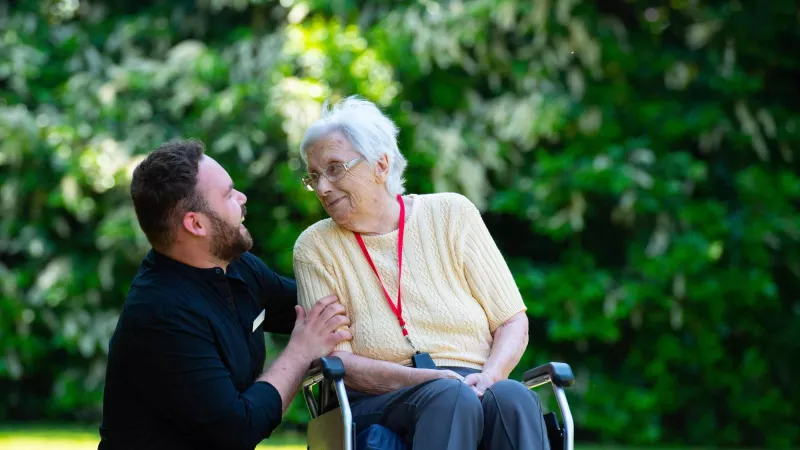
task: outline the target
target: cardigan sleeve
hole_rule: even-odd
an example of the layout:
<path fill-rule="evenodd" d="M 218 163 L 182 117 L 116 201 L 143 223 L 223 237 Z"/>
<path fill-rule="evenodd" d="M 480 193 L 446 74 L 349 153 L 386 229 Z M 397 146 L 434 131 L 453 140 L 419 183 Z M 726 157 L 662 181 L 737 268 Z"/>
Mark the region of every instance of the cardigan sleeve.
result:
<path fill-rule="evenodd" d="M 316 303 L 319 299 L 331 295 L 337 295 L 339 301 L 345 308 L 348 315 L 352 318 L 352 313 L 349 303 L 339 290 L 332 273 L 321 260 L 317 253 L 311 251 L 302 243 L 298 241 L 294 249 L 294 269 L 298 295 L 298 303 L 308 312 Z M 335 347 L 333 351 L 344 351 L 352 353 L 352 345 L 350 341 L 342 341 Z"/>

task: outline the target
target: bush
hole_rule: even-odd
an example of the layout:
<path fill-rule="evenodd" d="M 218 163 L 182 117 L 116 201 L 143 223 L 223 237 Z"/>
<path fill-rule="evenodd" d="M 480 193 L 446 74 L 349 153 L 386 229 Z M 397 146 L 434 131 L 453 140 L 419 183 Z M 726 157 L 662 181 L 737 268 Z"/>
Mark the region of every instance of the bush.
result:
<path fill-rule="evenodd" d="M 138 228 L 127 191 L 131 170 L 145 152 L 173 137 L 200 137 L 248 196 L 249 225 L 263 260 L 283 273 L 291 273 L 291 245 L 304 228 L 325 215 L 315 199 L 302 189 L 297 142 L 325 99 L 357 93 L 384 107 L 402 129 L 400 143 L 410 162 L 407 186 L 411 192 L 459 191 L 477 203 L 511 266 L 532 318 L 531 344 L 518 371 L 549 360 L 567 360 L 575 369 L 579 383 L 570 394 L 580 438 L 634 444 L 662 442 L 712 446 L 744 445 L 788 448 L 799 443 L 794 406 L 800 403 L 800 391 L 792 379 L 800 346 L 798 175 L 794 151 L 800 142 L 794 49 L 799 40 L 794 2 L 779 0 L 757 7 L 730 0 L 708 4 L 676 0 L 670 7 L 646 7 L 637 2 L 519 2 L 511 0 L 404 6 L 388 2 L 268 2 L 249 0 L 110 2 L 26 1 L 0 14 L 0 410 L 0 419 L 70 419 L 95 421 L 99 419 L 107 344 L 130 281 L 148 245 Z M 300 427 L 308 418 L 299 399 L 286 420 Z M 275 356 L 286 338 L 268 335 Z"/>

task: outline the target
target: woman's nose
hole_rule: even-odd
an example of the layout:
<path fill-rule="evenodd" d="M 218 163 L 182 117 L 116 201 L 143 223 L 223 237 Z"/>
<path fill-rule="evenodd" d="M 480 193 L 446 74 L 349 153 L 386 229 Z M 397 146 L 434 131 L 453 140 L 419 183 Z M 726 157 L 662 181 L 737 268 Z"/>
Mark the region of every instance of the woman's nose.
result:
<path fill-rule="evenodd" d="M 332 183 L 323 176 L 318 177 L 315 189 L 318 195 L 323 196 L 330 192 L 332 189 Z"/>

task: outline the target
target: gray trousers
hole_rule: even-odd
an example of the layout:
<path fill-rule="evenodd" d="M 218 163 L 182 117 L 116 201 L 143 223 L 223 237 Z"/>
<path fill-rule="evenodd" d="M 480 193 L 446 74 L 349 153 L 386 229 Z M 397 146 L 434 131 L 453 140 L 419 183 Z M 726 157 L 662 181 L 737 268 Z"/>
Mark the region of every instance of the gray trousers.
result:
<path fill-rule="evenodd" d="M 503 380 L 494 384 L 480 398 L 463 382 L 453 379 L 439 379 L 376 396 L 350 391 L 349 395 L 353 416 L 358 432 L 373 424 L 379 424 L 392 430 L 410 443 L 413 450 L 471 450 L 476 449 L 507 450 L 550 450 L 541 406 L 538 396 L 519 382 L 511 380 Z M 449 368 L 463 376 L 479 371 L 460 368 Z"/>

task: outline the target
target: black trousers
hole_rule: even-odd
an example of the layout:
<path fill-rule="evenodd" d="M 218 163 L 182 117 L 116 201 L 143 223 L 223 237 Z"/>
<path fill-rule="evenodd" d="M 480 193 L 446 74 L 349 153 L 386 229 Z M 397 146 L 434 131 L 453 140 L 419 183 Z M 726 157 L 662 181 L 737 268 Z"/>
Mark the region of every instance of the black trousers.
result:
<path fill-rule="evenodd" d="M 373 424 L 379 424 L 392 430 L 410 443 L 413 450 L 470 450 L 474 449 L 511 450 L 550 450 L 541 406 L 538 396 L 521 383 L 511 380 L 503 380 L 494 384 L 480 398 L 463 382 L 453 379 L 439 379 L 376 396 L 349 390 L 351 409 L 358 432 Z M 479 371 L 465 368 L 448 368 L 464 376 Z"/>

